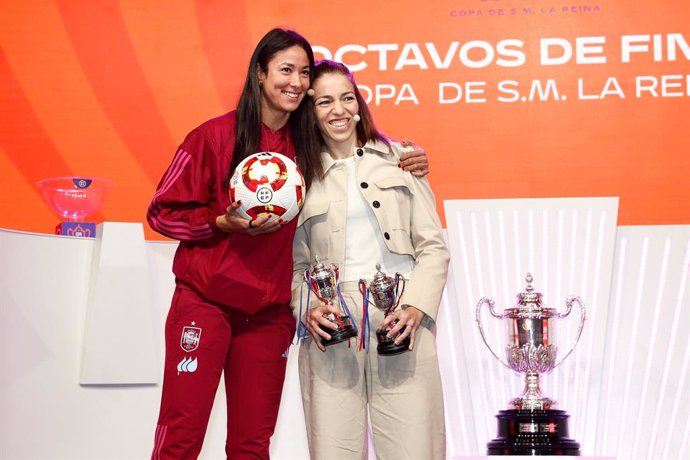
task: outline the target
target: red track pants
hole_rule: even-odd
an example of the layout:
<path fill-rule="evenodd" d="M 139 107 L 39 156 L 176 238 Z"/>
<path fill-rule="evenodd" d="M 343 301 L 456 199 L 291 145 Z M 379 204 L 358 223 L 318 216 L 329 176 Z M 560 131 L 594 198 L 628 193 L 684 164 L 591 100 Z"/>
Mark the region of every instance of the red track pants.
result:
<path fill-rule="evenodd" d="M 226 454 L 229 459 L 269 459 L 269 442 L 275 428 L 287 362 L 287 352 L 294 334 L 295 324 L 288 306 L 269 308 L 251 316 L 210 304 L 193 291 L 178 287 L 175 291 L 165 327 L 166 354 L 161 405 L 152 460 L 175 459 L 196 459 L 201 449 L 221 373 L 224 373 L 227 407 L 227 429 Z"/>

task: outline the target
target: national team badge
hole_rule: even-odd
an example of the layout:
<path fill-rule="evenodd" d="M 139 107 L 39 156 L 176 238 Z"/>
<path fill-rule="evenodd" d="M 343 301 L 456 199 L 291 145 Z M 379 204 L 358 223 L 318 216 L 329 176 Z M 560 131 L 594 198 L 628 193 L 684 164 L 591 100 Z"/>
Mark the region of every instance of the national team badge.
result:
<path fill-rule="evenodd" d="M 180 344 L 182 349 L 186 352 L 190 352 L 196 350 L 199 345 L 202 329 L 197 327 L 192 327 L 196 323 L 192 322 L 192 326 L 186 326 L 182 330 L 181 340 Z"/>

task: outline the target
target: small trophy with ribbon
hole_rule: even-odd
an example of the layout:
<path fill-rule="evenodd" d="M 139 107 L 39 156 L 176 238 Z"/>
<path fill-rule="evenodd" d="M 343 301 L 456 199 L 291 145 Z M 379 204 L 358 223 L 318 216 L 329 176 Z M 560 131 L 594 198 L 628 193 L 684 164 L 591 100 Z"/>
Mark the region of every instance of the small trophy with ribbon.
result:
<path fill-rule="evenodd" d="M 372 298 L 375 306 L 384 312 L 384 318 L 392 313 L 399 305 L 400 300 L 405 287 L 405 278 L 397 272 L 394 277 L 387 276 L 381 269 L 380 264 L 376 264 L 376 273 L 375 273 L 372 281 L 368 283 L 364 280 L 360 280 L 360 286 L 364 296 L 364 306 L 368 306 L 368 298 Z M 396 337 L 389 337 L 388 333 L 397 323 L 397 319 L 389 324 L 387 328 L 377 329 L 376 334 L 378 343 L 377 348 L 378 354 L 386 356 L 399 354 L 409 350 L 410 338 L 408 337 L 403 340 L 398 344 L 395 344 Z"/>
<path fill-rule="evenodd" d="M 337 306 L 339 310 L 338 315 L 330 312 L 323 316 L 338 327 L 335 330 L 319 326 L 322 330 L 330 335 L 330 339 L 322 339 L 321 342 L 324 346 L 332 345 L 357 336 L 357 331 L 353 325 L 350 314 L 344 302 L 339 293 L 339 274 L 338 267 L 332 264 L 328 267 L 321 262 L 316 255 L 314 265 L 304 273 L 304 278 L 311 290 L 317 297 L 322 302 L 327 305 Z"/>
<path fill-rule="evenodd" d="M 479 302 L 476 309 L 476 320 L 482 339 L 496 359 L 513 371 L 525 374 L 525 388 L 522 394 L 510 401 L 508 410 L 501 410 L 498 415 L 498 438 L 488 443 L 488 455 L 580 455 L 579 444 L 568 437 L 568 416 L 565 411 L 555 409 L 556 401 L 543 395 L 539 387 L 540 374 L 549 373 L 571 354 L 580 339 L 585 320 L 585 308 L 580 298 L 575 295 L 566 299 L 566 313 L 559 313 L 556 309 L 542 307 L 542 294 L 534 291 L 532 285 L 533 277 L 528 273 L 526 277 L 527 285 L 525 291 L 518 294 L 516 306 L 505 309 L 501 315 L 495 311 L 495 301 L 485 296 Z M 575 302 L 581 311 L 578 334 L 574 344 L 561 360 L 557 361 L 557 341 L 556 330 L 557 320 L 568 317 Z M 492 316 L 504 321 L 506 336 L 505 350 L 507 362 L 500 358 L 488 343 L 482 326 L 480 314 L 483 304 L 488 304 Z"/>

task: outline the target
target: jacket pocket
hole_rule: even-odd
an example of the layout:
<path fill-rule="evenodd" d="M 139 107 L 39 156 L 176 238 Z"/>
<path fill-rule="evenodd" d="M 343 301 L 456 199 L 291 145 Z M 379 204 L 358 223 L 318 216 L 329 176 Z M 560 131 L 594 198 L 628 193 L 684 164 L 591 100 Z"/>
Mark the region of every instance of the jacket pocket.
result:
<path fill-rule="evenodd" d="M 374 211 L 380 222 L 383 231 L 394 230 L 403 230 L 409 232 L 410 226 L 412 193 L 407 182 L 402 175 L 391 175 L 373 181 L 377 189 L 370 196 L 370 200 L 374 205 Z M 379 202 L 377 208 L 374 202 Z"/>
<path fill-rule="evenodd" d="M 398 254 L 405 254 L 415 257 L 415 249 L 412 243 L 410 232 L 406 229 L 399 228 L 401 229 L 393 229 L 389 232 L 390 240 L 388 241 L 390 250 Z"/>
<path fill-rule="evenodd" d="M 399 189 L 399 191 L 408 195 L 412 193 L 407 182 L 403 176 L 396 174 L 397 175 L 392 175 L 381 178 L 375 180 L 375 184 L 381 189 Z"/>

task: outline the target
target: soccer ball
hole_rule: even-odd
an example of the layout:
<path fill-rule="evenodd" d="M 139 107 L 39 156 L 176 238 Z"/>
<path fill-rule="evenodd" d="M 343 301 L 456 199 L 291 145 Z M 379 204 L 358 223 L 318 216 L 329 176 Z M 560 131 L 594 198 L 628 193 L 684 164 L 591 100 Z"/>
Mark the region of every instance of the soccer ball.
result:
<path fill-rule="evenodd" d="M 260 152 L 245 158 L 237 167 L 230 180 L 230 197 L 232 202 L 241 201 L 241 205 L 236 212 L 248 219 L 254 219 L 265 216 L 269 216 L 268 221 L 279 220 L 285 224 L 298 215 L 304 201 L 305 183 L 301 172 L 296 164 L 289 158 L 279 153 L 271 152 Z"/>

